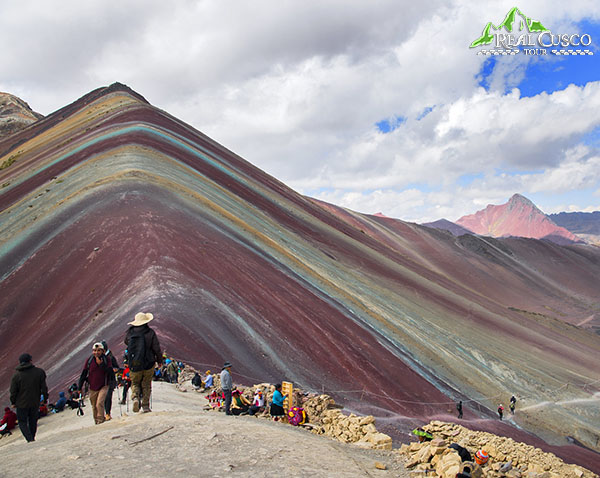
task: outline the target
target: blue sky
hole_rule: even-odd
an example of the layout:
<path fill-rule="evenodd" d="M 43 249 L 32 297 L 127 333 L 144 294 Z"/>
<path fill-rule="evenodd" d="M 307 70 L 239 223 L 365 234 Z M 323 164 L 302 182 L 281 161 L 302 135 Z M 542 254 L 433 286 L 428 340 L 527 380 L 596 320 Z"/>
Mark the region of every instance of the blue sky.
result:
<path fill-rule="evenodd" d="M 98 87 L 118 81 L 129 85 L 152 103 L 188 123 L 299 192 L 361 212 L 382 214 L 411 221 L 453 220 L 489 205 L 504 203 L 516 192 L 531 198 L 544 212 L 600 210 L 600 9 L 590 0 L 530 0 L 524 4 L 502 1 L 433 0 L 419 3 L 402 0 L 348 3 L 344 0 L 324 0 L 316 4 L 268 0 L 219 2 L 190 0 L 172 3 L 155 0 L 84 2 L 70 0 L 35 3 L 7 0 L 0 3 L 0 27 L 5 37 L 23 39 L 4 46 L 0 90 L 18 95 L 43 115 L 50 113 Z M 594 56 L 508 56 L 486 57 L 469 48 L 488 22 L 498 25 L 514 5 L 556 34 L 588 33 L 591 37 Z M 28 35 L 23 37 L 21 25 L 28 25 Z"/>
<path fill-rule="evenodd" d="M 506 84 L 506 92 L 513 87 L 519 88 L 522 97 L 534 96 L 543 92 L 550 93 L 564 88 L 570 84 L 581 86 L 600 79 L 600 64 L 596 58 L 576 56 L 560 56 L 550 54 L 546 56 L 533 56 L 527 64 L 525 75 L 517 84 Z M 484 61 L 479 75 L 480 79 L 479 84 L 485 88 L 489 88 L 489 81 L 495 66 L 505 58 L 502 57 L 490 57 Z M 589 34 L 594 39 L 600 39 L 600 23 L 592 22 L 586 20 L 577 23 L 573 31 Z M 600 55 L 600 43 L 593 42 L 595 56 Z"/>

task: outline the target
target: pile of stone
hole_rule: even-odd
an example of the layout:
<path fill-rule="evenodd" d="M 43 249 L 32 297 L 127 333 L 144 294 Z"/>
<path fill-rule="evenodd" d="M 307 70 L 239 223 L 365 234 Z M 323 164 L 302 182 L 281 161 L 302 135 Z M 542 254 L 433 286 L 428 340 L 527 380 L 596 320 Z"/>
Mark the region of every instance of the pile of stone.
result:
<path fill-rule="evenodd" d="M 346 443 L 352 443 L 364 448 L 392 450 L 392 439 L 387 435 L 378 432 L 374 424 L 375 420 L 373 416 L 358 416 L 352 413 L 346 416 L 341 410 L 340 406 L 336 404 L 333 398 L 325 394 L 317 395 L 309 394 L 303 397 L 301 404 L 311 421 L 313 433 L 326 435 Z"/>
<path fill-rule="evenodd" d="M 408 457 L 406 467 L 411 469 L 414 476 L 431 476 L 446 478 L 454 478 L 464 464 L 456 451 L 448 447 L 453 442 L 467 449 L 473 457 L 478 450 L 484 449 L 489 456 L 488 462 L 482 467 L 472 463 L 473 477 L 494 478 L 599 478 L 596 474 L 580 466 L 567 464 L 554 455 L 529 445 L 517 442 L 510 438 L 502 437 L 485 432 L 473 431 L 456 424 L 437 421 L 433 421 L 422 428 L 434 436 L 433 440 L 401 446 L 398 452 Z"/>
<path fill-rule="evenodd" d="M 180 384 L 184 384 L 184 382 L 188 382 L 192 383 L 192 380 L 197 371 L 188 365 L 184 365 L 183 370 L 181 370 L 177 376 L 177 383 Z"/>

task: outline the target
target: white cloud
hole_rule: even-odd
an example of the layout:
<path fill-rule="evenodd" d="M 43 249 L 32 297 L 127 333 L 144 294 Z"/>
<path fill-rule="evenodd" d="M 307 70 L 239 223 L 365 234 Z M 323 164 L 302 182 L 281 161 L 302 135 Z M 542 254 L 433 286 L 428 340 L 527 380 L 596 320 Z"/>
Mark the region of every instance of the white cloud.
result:
<path fill-rule="evenodd" d="M 598 153 L 579 144 L 582 136 L 600 124 L 600 82 L 581 87 L 572 86 L 549 95 L 521 98 L 517 89 L 506 95 L 502 93 L 519 82 L 531 57 L 502 58 L 490 79 L 490 91 L 479 88 L 477 75 L 484 60 L 468 47 L 488 21 L 499 22 L 514 4 L 505 1 L 479 3 L 476 8 L 466 0 L 419 2 L 388 0 L 364 3 L 330 0 L 309 4 L 290 1 L 223 2 L 187 0 L 173 3 L 156 0 L 108 1 L 100 3 L 71 1 L 32 3 L 9 0 L 0 4 L 0 26 L 6 38 L 19 38 L 4 47 L 0 89 L 20 95 L 37 111 L 47 114 L 97 87 L 116 81 L 127 83 L 154 104 L 189 123 L 301 192 L 321 191 L 318 197 L 365 212 L 377 212 L 413 220 L 460 217 L 483 203 L 506 200 L 514 192 L 530 193 L 562 192 L 575 188 L 598 189 Z M 600 13 L 594 0 L 576 0 L 565 3 L 531 0 L 523 12 L 549 26 L 567 30 L 583 18 L 600 20 Z M 407 120 L 389 135 L 378 132 L 374 123 L 398 115 Z M 418 121 L 425 109 L 434 109 Z"/>

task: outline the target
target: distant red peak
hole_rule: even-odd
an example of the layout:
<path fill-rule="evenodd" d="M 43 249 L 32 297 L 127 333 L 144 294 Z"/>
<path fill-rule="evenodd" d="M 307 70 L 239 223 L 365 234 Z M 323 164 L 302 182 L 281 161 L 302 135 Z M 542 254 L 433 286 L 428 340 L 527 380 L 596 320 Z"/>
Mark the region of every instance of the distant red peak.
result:
<path fill-rule="evenodd" d="M 484 209 L 473 214 L 461 217 L 456 223 L 478 234 L 495 237 L 512 236 L 524 237 L 541 239 L 546 238 L 555 242 L 557 238 L 561 238 L 561 244 L 566 241 L 580 242 L 579 238 L 566 229 L 556 225 L 530 200 L 519 194 L 514 194 L 507 203 L 500 205 L 489 205 Z"/>

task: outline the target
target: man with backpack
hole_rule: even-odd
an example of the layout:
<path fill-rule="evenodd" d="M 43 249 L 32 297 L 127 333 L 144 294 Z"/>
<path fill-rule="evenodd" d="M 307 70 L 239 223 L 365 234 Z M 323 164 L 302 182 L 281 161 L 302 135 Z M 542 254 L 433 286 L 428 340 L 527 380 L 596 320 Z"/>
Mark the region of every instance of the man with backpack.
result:
<path fill-rule="evenodd" d="M 154 371 L 155 362 L 160 365 L 162 360 L 162 355 L 158 339 L 154 330 L 147 325 L 153 318 L 153 314 L 141 312 L 135 315 L 135 320 L 128 323 L 131 327 L 128 330 L 124 341 L 127 346 L 128 354 L 127 361 L 130 369 L 130 373 L 133 407 L 134 412 L 140 411 L 140 394 L 141 396 L 141 408 L 144 413 L 151 412 L 150 405 L 151 387 Z"/>
<path fill-rule="evenodd" d="M 110 387 L 115 385 L 116 381 L 112 366 L 104 352 L 104 346 L 100 341 L 93 345 L 93 353 L 91 357 L 86 360 L 84 367 L 80 376 L 78 387 L 81 390 L 86 381 L 89 385 L 89 396 L 95 422 L 95 424 L 102 424 L 105 420 L 105 409 L 104 407 L 106 396 Z"/>

